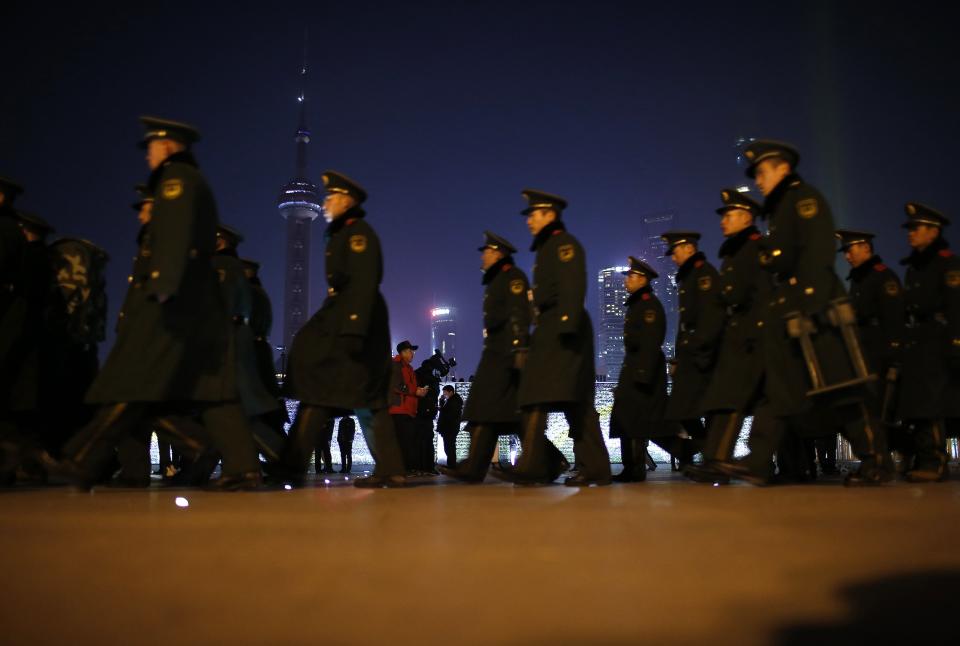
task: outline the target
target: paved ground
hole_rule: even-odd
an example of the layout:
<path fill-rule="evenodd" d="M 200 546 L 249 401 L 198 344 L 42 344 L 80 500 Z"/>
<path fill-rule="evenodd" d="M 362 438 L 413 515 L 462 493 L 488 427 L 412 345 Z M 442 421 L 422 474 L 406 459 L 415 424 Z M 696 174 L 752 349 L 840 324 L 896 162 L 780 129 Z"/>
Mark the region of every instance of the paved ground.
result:
<path fill-rule="evenodd" d="M 872 631 L 877 642 L 960 643 L 957 622 L 960 598 L 960 481 L 919 487 L 901 483 L 879 490 L 846 490 L 835 483 L 763 489 L 693 485 L 659 469 L 648 483 L 577 491 L 560 486 L 520 490 L 504 484 L 465 486 L 439 479 L 410 490 L 359 491 L 339 480 L 300 490 L 244 494 L 220 494 L 152 489 L 148 491 L 98 490 L 90 495 L 61 489 L 0 492 L 0 642 L 14 644 L 354 644 L 662 644 L 859 643 Z M 186 497 L 189 507 L 177 507 L 176 497 Z"/>

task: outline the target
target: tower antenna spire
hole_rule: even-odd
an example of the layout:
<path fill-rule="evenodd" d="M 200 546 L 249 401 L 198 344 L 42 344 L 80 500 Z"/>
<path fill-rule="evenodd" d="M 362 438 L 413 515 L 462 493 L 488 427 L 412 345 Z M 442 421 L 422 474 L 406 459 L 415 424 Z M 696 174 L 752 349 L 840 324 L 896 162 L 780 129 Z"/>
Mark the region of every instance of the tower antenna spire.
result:
<path fill-rule="evenodd" d="M 303 40 L 303 55 L 300 70 L 300 91 L 298 96 L 299 108 L 299 123 L 295 140 L 297 144 L 296 175 L 301 178 L 307 178 L 307 145 L 310 140 L 310 133 L 306 119 L 306 81 L 308 70 L 307 57 L 308 35 L 308 29 L 305 25 Z"/>

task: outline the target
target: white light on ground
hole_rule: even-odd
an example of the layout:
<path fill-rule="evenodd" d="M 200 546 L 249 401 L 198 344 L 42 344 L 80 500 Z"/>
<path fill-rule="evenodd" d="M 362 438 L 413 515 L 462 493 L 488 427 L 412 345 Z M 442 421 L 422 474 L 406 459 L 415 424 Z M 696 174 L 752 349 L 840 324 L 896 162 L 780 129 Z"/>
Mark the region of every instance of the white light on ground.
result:
<path fill-rule="evenodd" d="M 331 481 L 328 479 L 324 479 L 324 483 L 326 484 L 330 484 Z"/>
<path fill-rule="evenodd" d="M 187 498 L 179 496 L 175 498 L 175 505 L 181 508 L 185 508 L 189 507 L 189 502 Z"/>
<path fill-rule="evenodd" d="M 285 484 L 284 487 L 285 490 L 292 490 L 292 486 L 289 484 Z"/>

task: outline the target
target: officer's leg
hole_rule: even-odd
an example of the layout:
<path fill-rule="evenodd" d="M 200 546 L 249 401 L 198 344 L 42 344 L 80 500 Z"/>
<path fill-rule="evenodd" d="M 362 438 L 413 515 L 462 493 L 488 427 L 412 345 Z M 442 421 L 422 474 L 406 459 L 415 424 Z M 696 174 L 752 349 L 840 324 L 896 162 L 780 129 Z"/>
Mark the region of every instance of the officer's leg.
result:
<path fill-rule="evenodd" d="M 541 482 L 551 482 L 559 475 L 559 471 L 551 468 L 545 435 L 548 411 L 543 406 L 530 406 L 523 411 L 519 436 L 521 443 L 521 454 L 513 473 L 519 481 L 523 480 Z"/>
<path fill-rule="evenodd" d="M 461 480 L 469 482 L 482 482 L 486 474 L 496 446 L 498 435 L 493 425 L 477 424 L 471 424 L 466 428 L 471 437 L 470 449 L 467 458 L 455 468 L 449 466 L 451 453 L 448 453 L 448 466 L 443 470 L 446 474 Z M 455 444 L 451 450 L 455 451 Z"/>
<path fill-rule="evenodd" d="M 636 463 L 634 459 L 635 450 L 633 445 L 637 442 L 633 438 L 621 437 L 619 441 L 620 442 L 622 469 L 620 473 L 612 476 L 612 480 L 616 482 L 632 482 L 634 478 L 634 472 L 636 469 Z"/>
<path fill-rule="evenodd" d="M 386 409 L 355 409 L 364 438 L 375 461 L 374 477 L 383 478 L 399 478 L 403 476 L 404 470 L 404 465 L 396 433 L 393 426 L 391 418 Z"/>
<path fill-rule="evenodd" d="M 294 422 L 290 429 L 286 444 L 279 465 L 281 470 L 286 473 L 280 474 L 295 480 L 301 480 L 308 467 L 310 458 L 316 447 L 317 440 L 329 417 L 329 410 L 323 407 L 300 403 Z"/>
<path fill-rule="evenodd" d="M 786 420 L 773 415 L 767 406 L 761 406 L 756 409 L 748 443 L 750 453 L 740 461 L 741 465 L 747 469 L 747 474 L 730 474 L 739 476 L 751 474 L 761 479 L 769 479 L 773 474 L 773 456 L 779 447 L 786 432 Z"/>
<path fill-rule="evenodd" d="M 222 458 L 222 474 L 229 477 L 244 476 L 251 480 L 259 481 L 260 465 L 247 419 L 239 404 L 234 401 L 206 406 L 201 414 L 202 423 L 210 437 L 215 448 L 219 450 Z"/>
<path fill-rule="evenodd" d="M 715 413 L 710 416 L 706 431 L 706 436 L 702 450 L 705 462 L 716 461 L 728 461 L 732 459 L 736 442 L 743 424 L 744 417 L 742 413 L 735 411 L 728 411 L 720 413 Z"/>
<path fill-rule="evenodd" d="M 609 482 L 611 477 L 609 454 L 604 442 L 597 411 L 592 404 L 579 404 L 564 412 L 574 441 L 575 462 L 580 466 L 580 475 L 582 479 Z"/>
<path fill-rule="evenodd" d="M 886 433 L 871 409 L 861 401 L 837 407 L 834 412 L 841 424 L 844 436 L 850 441 L 852 449 L 860 459 L 861 463 L 857 472 L 846 476 L 845 485 L 859 485 L 880 484 L 893 479 L 892 459 L 888 451 Z"/>
<path fill-rule="evenodd" d="M 938 419 L 934 420 L 915 420 L 914 442 L 916 447 L 915 467 L 906 473 L 906 478 L 913 482 L 932 482 L 946 480 L 948 472 L 947 467 L 948 457 L 945 443 L 946 439 L 943 427 L 943 420 Z"/>
<path fill-rule="evenodd" d="M 121 466 L 121 470 L 117 477 L 117 483 L 124 486 L 135 487 L 148 487 L 150 483 L 151 466 L 150 455 L 150 441 L 152 434 L 152 430 L 149 424 L 143 424 L 141 428 L 134 430 L 119 440 L 117 447 L 117 456 Z"/>
<path fill-rule="evenodd" d="M 447 466 L 450 468 L 456 468 L 457 464 L 456 445 L 457 433 L 449 432 L 441 436 L 443 441 L 444 451 L 447 457 Z"/>
<path fill-rule="evenodd" d="M 63 450 L 67 458 L 54 470 L 81 486 L 89 487 L 97 475 L 114 456 L 114 448 L 120 440 L 138 429 L 147 417 L 148 406 L 140 403 L 118 403 L 102 406 L 92 421 L 71 438 Z"/>

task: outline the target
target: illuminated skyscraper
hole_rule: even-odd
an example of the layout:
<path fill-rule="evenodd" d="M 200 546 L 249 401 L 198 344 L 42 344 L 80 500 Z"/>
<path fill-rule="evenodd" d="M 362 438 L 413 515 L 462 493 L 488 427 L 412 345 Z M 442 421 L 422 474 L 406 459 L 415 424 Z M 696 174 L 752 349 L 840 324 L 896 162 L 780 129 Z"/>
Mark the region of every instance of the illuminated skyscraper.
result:
<path fill-rule="evenodd" d="M 439 349 L 446 359 L 456 358 L 456 320 L 454 307 L 436 307 L 431 310 L 431 341 L 430 354 Z"/>
<path fill-rule="evenodd" d="M 287 234 L 284 296 L 283 343 L 288 349 L 293 337 L 310 316 L 310 269 L 311 225 L 321 212 L 317 185 L 307 179 L 307 147 L 310 140 L 310 132 L 307 126 L 305 86 L 307 68 L 305 59 L 301 69 L 301 89 L 298 97 L 299 107 L 299 126 L 296 133 L 296 164 L 294 177 L 283 188 L 278 198 L 278 207 L 280 214 L 286 221 Z"/>
<path fill-rule="evenodd" d="M 598 323 L 598 373 L 607 375 L 606 381 L 617 381 L 624 357 L 624 345 L 623 328 L 625 312 L 625 302 L 628 296 L 624 284 L 624 277 L 622 273 L 628 269 L 627 267 L 611 267 L 600 270 L 598 276 L 599 305 L 600 309 Z"/>

